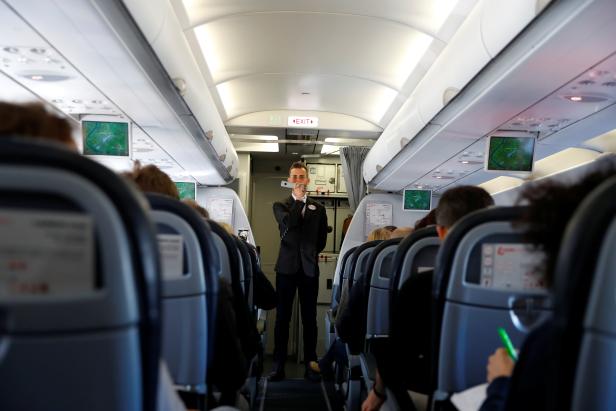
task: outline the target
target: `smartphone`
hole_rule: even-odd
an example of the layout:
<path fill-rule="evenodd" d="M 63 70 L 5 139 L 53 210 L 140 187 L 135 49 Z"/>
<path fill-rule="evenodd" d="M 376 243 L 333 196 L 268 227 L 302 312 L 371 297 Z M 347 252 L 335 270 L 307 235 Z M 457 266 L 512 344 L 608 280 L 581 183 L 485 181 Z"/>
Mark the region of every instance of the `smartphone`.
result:
<path fill-rule="evenodd" d="M 293 189 L 295 187 L 295 183 L 293 183 L 286 181 L 282 180 L 284 181 L 281 181 L 281 187 Z"/>

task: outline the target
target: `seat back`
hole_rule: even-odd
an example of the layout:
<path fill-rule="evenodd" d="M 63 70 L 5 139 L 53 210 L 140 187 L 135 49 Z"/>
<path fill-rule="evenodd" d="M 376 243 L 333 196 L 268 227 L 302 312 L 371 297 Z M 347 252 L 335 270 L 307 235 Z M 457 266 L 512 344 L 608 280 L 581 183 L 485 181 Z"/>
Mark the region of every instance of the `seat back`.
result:
<path fill-rule="evenodd" d="M 437 400 L 453 392 L 457 392 L 485 382 L 485 361 L 501 344 L 497 330 L 499 326 L 505 328 L 515 346 L 519 348 L 529 330 L 549 316 L 551 307 L 540 266 L 543 258 L 543 253 L 530 251 L 519 230 L 512 227 L 511 221 L 520 217 L 521 208 L 494 208 L 476 212 L 463 219 L 454 226 L 441 247 L 437 259 L 436 284 L 437 290 L 443 290 L 443 306 L 437 370 Z M 444 272 L 445 265 L 449 269 Z"/>
<path fill-rule="evenodd" d="M 223 240 L 217 233 L 213 232 L 213 243 L 217 253 L 218 257 L 218 264 L 216 272 L 219 278 L 226 280 L 231 285 L 231 265 L 228 254 L 225 244 Z"/>
<path fill-rule="evenodd" d="M 250 251 L 247 245 L 241 239 L 234 237 L 235 242 L 238 250 L 241 263 L 241 273 L 242 289 L 244 293 L 248 307 L 252 310 L 253 308 L 253 288 L 252 279 L 253 275 L 251 258 Z"/>
<path fill-rule="evenodd" d="M 341 296 L 343 280 L 344 278 L 348 278 L 348 272 L 346 277 L 345 275 L 345 271 L 350 257 L 353 253 L 357 247 L 354 247 L 350 249 L 343 255 L 340 270 L 335 274 L 338 278 L 333 281 L 333 286 L 331 307 L 334 308 L 339 304 Z"/>
<path fill-rule="evenodd" d="M 2 138 L 0 142 L 0 242 L 2 265 L 9 268 L 0 273 L 0 379 L 2 386 L 0 409 L 61 410 L 83 409 L 84 405 L 93 410 L 155 410 L 160 350 L 159 323 L 159 275 L 158 250 L 153 227 L 147 216 L 147 205 L 143 197 L 111 171 L 92 161 L 54 145 Z"/>
<path fill-rule="evenodd" d="M 384 241 L 375 247 L 367 266 L 367 272 L 369 275 L 366 279 L 364 286 L 367 288 L 368 302 L 367 306 L 366 339 L 389 337 L 389 313 L 390 291 L 390 283 L 392 276 L 392 265 L 394 256 L 398 246 L 402 239 L 397 238 Z"/>
<path fill-rule="evenodd" d="M 549 385 L 551 409 L 614 409 L 616 405 L 616 394 L 613 388 L 616 366 L 616 330 L 613 319 L 615 304 L 614 295 L 616 284 L 616 255 L 614 251 L 616 244 L 616 177 L 612 177 L 593 190 L 580 205 L 570 221 L 564 234 L 556 266 L 554 286 L 555 291 L 554 340 L 559 342 L 553 348 L 551 355 L 554 363 L 548 376 L 553 383 Z"/>
<path fill-rule="evenodd" d="M 354 258 L 350 262 L 349 272 L 347 277 L 349 289 L 353 287 L 357 282 L 358 280 L 366 271 L 370 256 L 372 252 L 377 245 L 383 241 L 381 240 L 376 240 L 372 241 L 369 241 L 357 247 L 357 248 L 354 252 Z"/>
<path fill-rule="evenodd" d="M 162 293 L 163 322 L 162 339 L 163 356 L 168 366 L 173 382 L 183 390 L 202 394 L 206 393 L 207 364 L 208 354 L 213 349 L 215 315 L 214 311 L 217 285 L 216 270 L 219 265 L 217 252 L 214 247 L 212 234 L 207 223 L 187 205 L 166 196 L 155 194 L 146 194 L 152 209 L 151 216 L 157 227 L 159 246 L 161 251 L 163 288 Z"/>
<path fill-rule="evenodd" d="M 395 306 L 399 291 L 408 278 L 417 273 L 434 268 L 437 254 L 440 244 L 435 227 L 426 227 L 412 233 L 401 241 L 397 249 L 393 259 L 392 266 L 393 277 L 390 284 L 391 290 L 390 307 Z"/>
<path fill-rule="evenodd" d="M 210 220 L 209 224 L 212 231 L 219 239 L 214 241 L 219 255 L 225 255 L 226 253 L 227 258 L 222 257 L 223 264 L 221 265 L 221 269 L 225 269 L 224 262 L 228 262 L 229 271 L 228 272 L 229 278 L 226 278 L 227 271 L 221 271 L 220 274 L 222 274 L 225 279 L 230 280 L 230 282 L 234 295 L 242 296 L 243 299 L 244 293 L 242 282 L 242 271 L 243 269 L 239 252 L 233 236 L 227 233 L 225 229 L 215 222 Z"/>

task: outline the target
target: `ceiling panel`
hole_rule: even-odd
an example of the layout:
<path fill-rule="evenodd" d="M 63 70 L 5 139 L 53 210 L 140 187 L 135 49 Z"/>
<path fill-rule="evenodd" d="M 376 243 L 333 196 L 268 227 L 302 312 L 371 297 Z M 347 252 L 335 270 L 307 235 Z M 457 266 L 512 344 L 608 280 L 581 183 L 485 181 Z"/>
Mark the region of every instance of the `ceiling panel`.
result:
<path fill-rule="evenodd" d="M 475 5 L 478 0 L 428 0 L 410 1 L 386 0 L 378 2 L 370 0 L 266 0 L 260 1 L 172 0 L 177 17 L 184 28 L 186 37 L 210 87 L 218 91 L 216 98 L 220 113 L 227 125 L 272 126 L 261 118 L 251 117 L 255 124 L 249 124 L 247 117 L 237 124 L 231 122 L 239 116 L 273 110 L 288 111 L 312 111 L 344 114 L 368 121 L 382 129 L 387 125 Z"/>
<path fill-rule="evenodd" d="M 330 75 L 270 74 L 264 74 L 240 78 L 221 84 L 217 88 L 230 118 L 253 112 L 282 109 L 295 110 L 308 110 L 334 112 L 359 117 L 372 123 L 377 124 L 387 108 L 397 96 L 396 91 L 376 83 L 363 81 L 355 78 Z M 308 92 L 308 95 L 303 95 L 302 92 Z"/>
<path fill-rule="evenodd" d="M 194 30 L 203 51 L 214 82 L 218 84 L 232 78 L 259 73 L 282 73 L 339 74 L 381 83 L 397 89 L 401 87 L 430 45 L 432 37 L 410 27 L 375 18 L 351 15 L 301 13 L 262 13 L 253 15 L 239 15 L 200 26 Z"/>
<path fill-rule="evenodd" d="M 413 27 L 432 35 L 436 35 L 443 30 L 444 23 L 450 18 L 465 14 L 475 2 L 467 0 L 420 0 L 410 1 L 388 0 L 375 1 L 371 0 L 271 0 L 249 1 L 207 0 L 183 0 L 183 6 L 191 12 L 185 18 L 185 27 L 192 27 L 231 15 L 252 14 L 267 12 L 287 13 L 300 11 L 305 12 L 370 16 Z M 178 4 L 181 0 L 175 0 Z"/>

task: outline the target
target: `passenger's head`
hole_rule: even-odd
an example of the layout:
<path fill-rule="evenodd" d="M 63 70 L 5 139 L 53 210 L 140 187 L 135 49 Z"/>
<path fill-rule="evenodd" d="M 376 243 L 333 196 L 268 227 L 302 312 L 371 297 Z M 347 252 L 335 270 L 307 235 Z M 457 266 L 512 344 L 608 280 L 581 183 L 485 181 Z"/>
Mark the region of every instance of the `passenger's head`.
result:
<path fill-rule="evenodd" d="M 184 199 L 183 202 L 195 210 L 199 215 L 205 219 L 209 219 L 209 213 L 205 208 L 198 204 L 195 200 L 191 199 Z"/>
<path fill-rule="evenodd" d="M 234 235 L 234 231 L 232 226 L 229 224 L 225 222 L 221 222 L 217 221 L 217 225 L 218 223 L 228 234 L 232 236 Z"/>
<path fill-rule="evenodd" d="M 399 227 L 397 228 L 391 232 L 390 238 L 392 239 L 397 238 L 403 238 L 411 234 L 414 230 L 412 227 Z"/>
<path fill-rule="evenodd" d="M 123 175 L 135 182 L 142 192 L 146 192 L 163 194 L 179 200 L 179 194 L 175 184 L 168 175 L 163 172 L 155 165 L 150 165 L 142 166 L 139 161 L 135 161 L 133 169 L 131 172 L 122 173 Z"/>
<path fill-rule="evenodd" d="M 392 225 L 387 225 L 389 226 L 382 227 L 385 229 L 391 232 L 392 232 L 397 229 L 397 227 Z"/>
<path fill-rule="evenodd" d="M 10 136 L 27 137 L 56 142 L 61 144 L 73 150 L 77 151 L 77 147 L 72 137 L 72 127 L 70 122 L 65 118 L 49 112 L 43 104 L 37 103 L 30 103 L 21 105 L 3 102 L 0 102 L 0 136 Z"/>
<path fill-rule="evenodd" d="M 436 225 L 436 209 L 432 209 L 428 214 L 421 219 L 416 221 L 414 227 L 415 230 L 418 230 L 422 228 L 434 225 Z"/>
<path fill-rule="evenodd" d="M 379 228 L 377 228 L 373 230 L 368 234 L 367 241 L 382 240 L 386 240 L 390 238 L 391 236 L 391 231 L 390 231 L 383 227 Z"/>
<path fill-rule="evenodd" d="M 569 221 L 579 205 L 591 191 L 607 179 L 616 175 L 616 156 L 611 156 L 597 162 L 595 168 L 579 181 L 573 184 L 552 181 L 548 181 L 531 185 L 522 191 L 518 200 L 519 204 L 527 204 L 526 210 L 520 222 L 525 228 L 525 238 L 546 253 L 545 265 L 546 282 L 552 286 L 554 271 L 563 234 Z"/>
<path fill-rule="evenodd" d="M 436 209 L 436 228 L 439 236 L 442 240 L 446 236 L 450 228 L 459 220 L 470 213 L 490 206 L 494 204 L 492 197 L 482 188 L 475 186 L 459 186 L 446 191 L 442 196 Z"/>
<path fill-rule="evenodd" d="M 304 163 L 300 161 L 296 161 L 290 166 L 289 173 L 288 181 L 292 183 L 301 183 L 307 185 L 310 181 L 308 177 L 308 171 L 307 167 Z"/>

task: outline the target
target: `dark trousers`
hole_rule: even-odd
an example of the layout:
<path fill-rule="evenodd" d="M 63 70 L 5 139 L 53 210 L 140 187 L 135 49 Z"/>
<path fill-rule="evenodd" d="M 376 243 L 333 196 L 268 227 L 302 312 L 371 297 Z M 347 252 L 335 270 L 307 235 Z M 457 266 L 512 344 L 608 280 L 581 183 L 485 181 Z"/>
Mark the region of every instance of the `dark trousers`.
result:
<path fill-rule="evenodd" d="M 293 303 L 296 290 L 298 291 L 303 329 L 303 339 L 304 359 L 305 365 L 310 361 L 316 361 L 316 346 L 317 336 L 316 307 L 319 283 L 317 277 L 309 277 L 305 275 L 300 271 L 294 275 L 276 274 L 276 288 L 278 298 L 275 331 L 274 361 L 279 368 L 283 368 L 287 355 L 287 351 L 289 332 L 289 327 L 292 314 Z"/>

